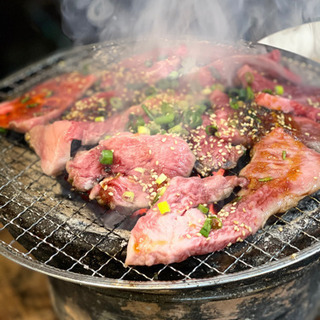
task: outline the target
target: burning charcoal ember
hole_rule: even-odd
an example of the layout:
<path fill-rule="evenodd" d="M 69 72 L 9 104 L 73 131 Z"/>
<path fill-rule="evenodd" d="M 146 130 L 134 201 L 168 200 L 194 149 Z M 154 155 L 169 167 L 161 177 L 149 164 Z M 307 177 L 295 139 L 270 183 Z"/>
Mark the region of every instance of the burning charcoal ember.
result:
<path fill-rule="evenodd" d="M 208 253 L 215 250 L 214 246 L 220 249 L 229 243 L 229 235 L 222 236 L 214 244 L 199 233 L 206 219 L 210 219 L 206 204 L 221 200 L 229 196 L 234 188 L 239 185 L 244 187 L 247 183 L 246 178 L 239 178 L 235 176 L 224 177 L 219 175 L 201 179 L 197 177 L 186 178 L 176 177 L 171 180 L 166 191 L 154 206 L 142 217 L 138 221 L 131 233 L 128 245 L 126 263 L 128 265 L 143 265 L 166 264 L 182 261 L 192 255 Z M 215 217 L 216 227 L 220 229 L 219 222 L 220 220 Z"/>
<path fill-rule="evenodd" d="M 0 127 L 12 129 L 16 131 L 25 133 L 36 125 L 45 124 L 52 120 L 57 118 L 76 100 L 81 97 L 88 88 L 96 81 L 96 77 L 92 75 L 85 76 L 77 72 L 70 73 L 61 75 L 46 81 L 38 85 L 20 97 L 0 104 Z"/>
<path fill-rule="evenodd" d="M 319 108 L 315 108 L 310 106 L 306 106 L 299 103 L 293 100 L 276 95 L 271 95 L 267 93 L 260 93 L 255 97 L 255 101 L 257 104 L 273 110 L 280 110 L 285 113 L 289 113 L 293 114 L 297 116 L 303 116 L 315 121 L 320 121 L 320 112 Z"/>
<path fill-rule="evenodd" d="M 98 146 L 88 151 L 83 151 L 76 154 L 75 158 L 67 163 L 67 171 L 69 175 L 68 179 L 77 190 L 84 191 L 91 190 L 102 178 L 110 176 L 120 174 L 128 176 L 136 176 L 139 172 L 137 168 L 150 172 L 154 172 L 158 175 L 164 174 L 166 177 L 171 178 L 175 176 L 189 176 L 194 165 L 195 158 L 188 145 L 185 141 L 178 137 L 173 137 L 169 135 L 156 135 L 152 136 L 146 135 L 135 135 L 128 133 L 123 133 L 101 141 Z M 110 164 L 106 165 L 102 163 L 100 158 L 103 150 L 108 150 L 112 152 L 113 158 Z"/>

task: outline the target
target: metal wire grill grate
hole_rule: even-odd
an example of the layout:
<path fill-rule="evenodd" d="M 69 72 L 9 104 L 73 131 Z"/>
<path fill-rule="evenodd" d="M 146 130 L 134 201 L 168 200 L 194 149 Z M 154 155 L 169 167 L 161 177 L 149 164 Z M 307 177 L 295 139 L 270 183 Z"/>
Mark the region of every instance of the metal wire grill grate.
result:
<path fill-rule="evenodd" d="M 284 214 L 272 217 L 264 228 L 248 238 L 244 242 L 233 245 L 220 252 L 212 253 L 204 256 L 190 257 L 187 261 L 177 264 L 148 267 L 128 267 L 124 265 L 125 253 L 129 233 L 126 229 L 128 225 L 132 225 L 131 217 L 120 216 L 110 224 L 110 228 L 105 228 L 100 218 L 105 211 L 72 191 L 62 176 L 56 179 L 47 176 L 42 173 L 38 157 L 29 148 L 21 135 L 10 133 L 6 135 L 0 135 L 0 232 L 1 252 L 22 261 L 32 261 L 38 270 L 49 273 L 55 269 L 61 270 L 67 278 L 72 278 L 77 274 L 98 278 L 121 281 L 151 282 L 167 281 L 172 282 L 180 280 L 187 282 L 196 279 L 217 279 L 222 276 L 258 269 L 289 258 L 293 259 L 302 251 L 319 248 L 320 232 L 320 192 L 302 200 L 297 207 L 290 210 Z M 90 48 L 49 59 L 4 81 L 0 89 L 1 97 L 7 98 L 23 91 L 27 88 L 66 67 L 72 69 L 81 61 L 83 66 L 92 55 L 101 55 L 97 50 Z M 12 234 L 13 238 L 9 243 L 1 240 L 1 232 L 6 230 Z M 112 61 L 116 55 L 113 50 L 113 46 L 107 46 L 108 61 Z M 18 243 L 22 244 L 26 250 L 22 250 Z"/>

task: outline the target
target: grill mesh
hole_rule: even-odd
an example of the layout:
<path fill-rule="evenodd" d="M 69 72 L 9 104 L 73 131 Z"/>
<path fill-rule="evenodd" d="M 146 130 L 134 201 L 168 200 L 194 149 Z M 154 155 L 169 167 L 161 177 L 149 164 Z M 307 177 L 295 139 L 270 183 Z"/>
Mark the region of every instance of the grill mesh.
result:
<path fill-rule="evenodd" d="M 293 259 L 301 252 L 319 247 L 320 233 L 320 192 L 303 199 L 298 206 L 281 215 L 272 216 L 264 228 L 241 243 L 237 243 L 220 252 L 190 258 L 182 263 L 149 267 L 128 267 L 124 265 L 125 252 L 130 231 L 124 230 L 133 223 L 133 218 L 116 215 L 108 223 L 110 227 L 105 228 L 100 218 L 104 216 L 104 209 L 87 201 L 70 189 L 63 176 L 56 179 L 44 175 L 41 170 L 39 159 L 24 141 L 24 137 L 16 133 L 0 134 L 0 237 L 2 253 L 27 265 L 32 262 L 33 267 L 50 274 L 54 270 L 61 270 L 65 277 L 72 279 L 75 274 L 125 283 L 129 281 L 157 283 L 161 281 L 182 281 L 186 283 L 195 279 L 219 279 L 219 277 L 258 269 L 263 266 L 270 266 L 289 257 Z M 100 48 L 89 47 L 58 55 L 22 71 L 2 82 L 0 89 L 0 97 L 6 99 L 24 91 L 36 83 L 60 72 L 73 69 L 77 66 L 84 66 L 92 56 L 106 59 L 102 63 L 113 61 L 120 52 L 125 52 L 126 46 L 110 44 Z M 14 238 L 8 242 L 1 240 L 1 234 L 8 229 Z M 24 251 L 17 243 L 24 245 Z M 117 54 L 113 50 L 117 46 Z M 308 69 L 303 64 L 303 70 Z M 293 60 L 288 60 L 291 65 Z"/>

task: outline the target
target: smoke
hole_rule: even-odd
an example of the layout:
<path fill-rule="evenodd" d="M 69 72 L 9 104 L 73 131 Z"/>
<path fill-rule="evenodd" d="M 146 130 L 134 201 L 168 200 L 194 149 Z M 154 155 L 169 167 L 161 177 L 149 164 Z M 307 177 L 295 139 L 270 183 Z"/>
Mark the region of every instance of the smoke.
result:
<path fill-rule="evenodd" d="M 237 41 L 241 39 L 255 41 L 277 31 L 320 19 L 320 4 L 318 0 L 299 1 L 295 0 L 237 0 L 120 0 L 61 0 L 61 5 L 64 31 L 68 37 L 72 39 L 75 44 L 84 44 L 121 38 L 158 37 L 174 36 L 178 37 L 191 36 L 199 38 L 220 41 Z"/>

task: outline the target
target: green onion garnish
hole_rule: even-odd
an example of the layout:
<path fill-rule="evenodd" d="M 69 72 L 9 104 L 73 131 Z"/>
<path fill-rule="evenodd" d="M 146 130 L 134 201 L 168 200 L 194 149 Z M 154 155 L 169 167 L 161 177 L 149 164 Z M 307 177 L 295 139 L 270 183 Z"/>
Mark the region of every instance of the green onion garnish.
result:
<path fill-rule="evenodd" d="M 205 130 L 208 136 L 209 135 L 213 135 L 217 132 L 218 128 L 214 125 L 209 125 L 207 126 L 206 126 Z"/>
<path fill-rule="evenodd" d="M 210 232 L 212 228 L 212 219 L 211 217 L 207 217 L 200 231 L 200 234 L 205 237 L 208 237 Z"/>
<path fill-rule="evenodd" d="M 170 210 L 171 210 L 169 205 L 167 201 L 164 201 L 157 204 L 157 205 L 161 214 L 164 214 L 170 212 Z"/>
<path fill-rule="evenodd" d="M 152 120 L 154 120 L 154 116 L 153 115 L 149 110 L 143 103 L 141 106 L 144 111 L 148 117 Z"/>
<path fill-rule="evenodd" d="M 7 133 L 7 129 L 0 127 L 0 133 L 3 134 Z"/>
<path fill-rule="evenodd" d="M 30 100 L 30 96 L 27 96 L 23 98 L 19 101 L 22 103 L 25 103 L 29 101 Z"/>
<path fill-rule="evenodd" d="M 113 163 L 113 151 L 111 150 L 102 150 L 101 153 L 99 160 L 100 163 L 104 165 L 112 165 Z"/>
<path fill-rule="evenodd" d="M 174 126 L 167 131 L 172 134 L 176 134 L 187 135 L 188 133 L 189 132 L 185 129 L 179 124 L 178 124 Z"/>
<path fill-rule="evenodd" d="M 250 72 L 246 72 L 244 76 L 245 77 L 245 81 L 246 81 L 248 86 L 252 85 L 252 84 L 254 80 L 254 75 Z"/>
<path fill-rule="evenodd" d="M 161 125 L 168 124 L 172 122 L 174 120 L 175 116 L 173 113 L 170 113 L 168 114 L 154 118 L 155 123 Z"/>
<path fill-rule="evenodd" d="M 205 206 L 201 204 L 199 204 L 197 208 L 204 214 L 207 214 L 209 210 L 208 207 Z"/>
<path fill-rule="evenodd" d="M 246 100 L 253 100 L 254 98 L 254 93 L 251 87 L 248 86 L 246 89 Z"/>
<path fill-rule="evenodd" d="M 257 180 L 260 182 L 267 182 L 273 180 L 273 178 L 271 177 L 264 177 L 266 178 L 261 178 Z"/>
<path fill-rule="evenodd" d="M 273 94 L 273 91 L 270 89 L 265 89 L 261 91 L 264 93 Z"/>
<path fill-rule="evenodd" d="M 283 86 L 279 85 L 276 85 L 274 89 L 276 94 L 278 95 L 282 95 L 284 93 L 284 89 Z"/>
<path fill-rule="evenodd" d="M 34 108 L 38 106 L 40 104 L 38 103 L 34 103 L 26 105 L 26 108 Z"/>
<path fill-rule="evenodd" d="M 118 97 L 112 97 L 111 99 L 110 97 L 110 102 L 111 106 L 115 108 L 116 109 L 121 109 L 123 107 L 123 103 L 121 99 Z"/>
<path fill-rule="evenodd" d="M 172 71 L 169 75 L 168 77 L 171 79 L 176 79 L 180 76 L 179 75 L 178 71 Z"/>
<path fill-rule="evenodd" d="M 231 100 L 230 103 L 230 107 L 235 110 L 239 109 L 239 105 L 237 101 Z"/>
<path fill-rule="evenodd" d="M 285 160 L 287 155 L 286 151 L 284 149 L 282 152 L 282 159 Z"/>
<path fill-rule="evenodd" d="M 216 216 L 214 216 L 210 215 L 212 216 L 207 216 L 207 217 L 200 231 L 200 234 L 205 237 L 208 237 L 211 230 L 214 229 L 218 229 L 222 228 L 222 221 Z"/>

